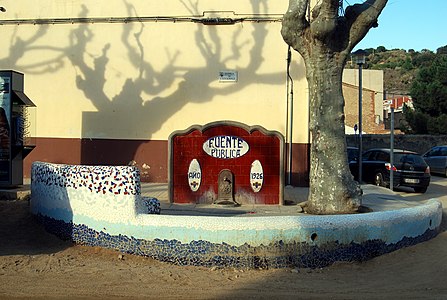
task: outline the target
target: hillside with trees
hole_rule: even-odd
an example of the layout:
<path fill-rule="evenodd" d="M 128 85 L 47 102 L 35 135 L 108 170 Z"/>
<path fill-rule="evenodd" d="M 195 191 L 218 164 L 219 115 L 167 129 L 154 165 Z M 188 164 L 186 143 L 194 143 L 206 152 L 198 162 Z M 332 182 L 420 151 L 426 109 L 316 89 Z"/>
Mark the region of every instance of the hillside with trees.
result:
<path fill-rule="evenodd" d="M 408 109 L 404 110 L 405 117 L 408 124 L 404 130 L 406 133 L 437 134 L 447 134 L 447 45 L 437 49 L 436 53 L 429 50 L 415 51 L 411 49 L 407 51 L 400 49 L 387 50 L 384 46 L 375 48 L 365 49 L 367 56 L 365 69 L 384 70 L 384 87 L 385 97 L 390 98 L 399 95 L 410 95 L 413 100 L 414 110 Z M 348 61 L 347 68 L 351 68 L 355 66 Z"/>

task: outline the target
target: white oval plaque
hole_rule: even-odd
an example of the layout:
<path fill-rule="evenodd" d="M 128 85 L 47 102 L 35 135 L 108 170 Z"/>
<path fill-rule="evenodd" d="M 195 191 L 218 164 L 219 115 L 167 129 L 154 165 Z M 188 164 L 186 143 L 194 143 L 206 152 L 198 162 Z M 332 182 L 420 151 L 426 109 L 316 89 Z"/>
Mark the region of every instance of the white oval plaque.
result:
<path fill-rule="evenodd" d="M 199 188 L 201 183 L 201 179 L 202 175 L 200 165 L 197 159 L 193 159 L 190 163 L 188 171 L 188 181 L 190 188 L 193 192 L 196 192 Z"/>
<path fill-rule="evenodd" d="M 247 142 L 241 138 L 236 136 L 230 136 L 223 135 L 212 137 L 205 141 L 203 145 L 203 150 L 210 156 L 221 159 L 232 159 L 236 158 L 241 157 L 246 154 L 249 150 L 249 146 Z"/>
<path fill-rule="evenodd" d="M 260 191 L 262 187 L 263 183 L 263 176 L 264 178 L 263 170 L 262 166 L 259 160 L 255 160 L 252 164 L 251 166 L 250 175 L 250 183 L 252 190 L 256 193 Z"/>

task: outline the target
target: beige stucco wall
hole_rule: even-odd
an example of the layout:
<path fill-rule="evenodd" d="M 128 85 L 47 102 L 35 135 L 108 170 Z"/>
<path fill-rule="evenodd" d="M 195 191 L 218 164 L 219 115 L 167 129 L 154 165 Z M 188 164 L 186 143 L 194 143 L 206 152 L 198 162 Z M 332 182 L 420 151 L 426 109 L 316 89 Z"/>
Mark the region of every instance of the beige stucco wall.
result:
<path fill-rule="evenodd" d="M 231 120 L 279 131 L 286 135 L 286 69 L 287 47 L 280 34 L 281 22 L 243 22 L 232 25 L 208 26 L 191 22 L 176 22 L 172 21 L 153 21 L 137 23 L 73 23 L 48 25 L 8 24 L 1 26 L 2 44 L 0 51 L 0 69 L 12 69 L 25 74 L 25 92 L 37 106 L 32 132 L 37 137 L 76 138 L 143 139 L 166 140 L 173 131 L 186 128 L 194 124 L 201 124 L 221 120 Z M 287 8 L 288 1 L 216 1 L 142 1 L 71 1 L 30 0 L 3 3 L 8 11 L 0 15 L 0 21 L 18 19 L 120 17 L 134 16 L 145 17 L 181 17 L 214 16 L 238 18 L 256 16 L 278 18 Z M 307 88 L 303 64 L 295 52 L 292 73 L 294 80 L 294 119 L 293 142 L 308 143 L 308 109 Z M 218 73 L 225 70 L 238 71 L 238 82 L 219 82 Z"/>

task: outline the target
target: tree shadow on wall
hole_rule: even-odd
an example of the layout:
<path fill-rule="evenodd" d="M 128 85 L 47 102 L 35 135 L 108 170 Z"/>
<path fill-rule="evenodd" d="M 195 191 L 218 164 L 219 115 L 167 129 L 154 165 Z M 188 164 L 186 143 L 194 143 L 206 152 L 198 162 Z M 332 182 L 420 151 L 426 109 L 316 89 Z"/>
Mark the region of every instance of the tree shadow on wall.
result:
<path fill-rule="evenodd" d="M 240 37 L 243 29 L 241 26 L 235 29 L 230 40 L 224 40 L 219 34 L 219 29 L 215 26 L 205 26 L 198 24 L 194 26 L 196 49 L 182 49 L 174 45 L 175 53 L 170 53 L 168 48 L 165 52 L 171 63 L 157 72 L 150 62 L 156 59 L 150 52 L 153 45 L 145 46 L 142 37 L 149 26 L 134 23 L 122 25 L 121 41 L 126 47 L 129 61 L 138 73 L 136 77 L 128 77 L 120 92 L 110 100 L 103 89 L 106 78 L 105 73 L 110 62 L 108 52 L 110 45 L 105 45 L 101 56 L 95 59 L 94 68 L 88 67 L 84 61 L 71 61 L 81 72 L 77 79 L 77 85 L 92 102 L 99 111 L 83 113 L 83 134 L 87 136 L 110 130 L 110 126 L 118 126 L 113 130 L 119 133 L 121 129 L 118 124 L 125 124 L 124 128 L 130 132 L 145 132 L 150 140 L 152 134 L 160 130 L 168 119 L 190 103 L 203 103 L 212 101 L 215 96 L 229 96 L 245 88 L 245 84 L 232 84 L 217 88 L 210 85 L 217 79 L 209 76 L 210 69 L 223 70 L 228 62 L 249 55 L 250 61 L 240 72 L 252 76 L 251 84 L 262 82 L 279 83 L 284 80 L 281 74 L 271 74 L 263 77 L 255 75 L 263 61 L 262 52 L 267 32 L 265 24 L 257 24 L 251 34 L 256 42 L 251 49 L 247 49 L 247 42 Z M 84 139 L 82 147 L 82 163 L 94 164 L 112 161 L 117 164 L 125 164 L 134 159 L 141 170 L 143 162 L 155 170 L 165 168 L 164 172 L 150 176 L 142 171 L 142 181 L 167 181 L 167 148 L 158 155 L 154 150 L 150 157 L 138 157 L 137 151 L 145 141 L 111 141 L 91 141 Z M 92 36 L 88 25 L 82 25 L 73 34 L 73 46 L 78 48 L 76 53 L 84 53 L 88 42 L 84 37 Z M 193 68 L 180 67 L 176 60 L 187 52 L 198 51 L 197 66 L 203 60 L 206 65 Z M 266 9 L 266 1 L 251 1 L 256 15 Z M 182 2 L 192 15 L 199 15 L 198 3 Z M 230 56 L 224 56 L 223 43 L 231 43 L 232 52 Z M 143 99 L 142 94 L 154 95 L 152 99 Z M 132 14 L 132 6 L 127 4 L 128 14 Z M 120 136 L 129 136 L 128 132 L 121 132 Z M 189 120 L 188 126 L 194 124 L 194 120 Z M 168 34 L 176 34 L 174 28 Z M 119 156 L 113 156 L 113 152 L 119 152 Z M 156 95 L 167 94 L 162 97 Z M 175 83 L 177 88 L 172 88 Z M 175 26 L 186 26 L 179 24 Z"/>
<path fill-rule="evenodd" d="M 120 165 L 135 161 L 140 169 L 144 169 L 143 164 L 149 166 L 154 170 L 165 169 L 161 171 L 142 172 L 142 181 L 166 182 L 167 176 L 167 144 L 152 140 L 152 135 L 164 127 L 171 117 L 181 110 L 188 104 L 209 103 L 219 96 L 230 96 L 252 85 L 262 84 L 285 85 L 285 73 L 266 73 L 261 67 L 265 59 L 263 50 L 266 46 L 267 24 L 261 22 L 245 29 L 241 23 L 233 29 L 231 39 L 222 35 L 219 26 L 206 26 L 199 24 L 184 23 L 169 27 L 169 34 L 175 35 L 176 26 L 188 26 L 194 31 L 195 49 L 186 49 L 175 45 L 170 49 L 167 43 L 165 52 L 169 62 L 162 69 L 156 68 L 152 62 L 159 60 L 150 50 L 161 46 L 158 40 L 149 45 L 144 42 L 144 36 L 151 30 L 157 30 L 158 23 L 129 23 L 120 25 L 112 24 L 81 24 L 68 35 L 68 47 L 46 46 L 37 47 L 33 44 L 51 30 L 47 25 L 41 26 L 34 36 L 26 41 L 18 40 L 12 47 L 8 63 L 25 73 L 36 73 L 55 72 L 62 68 L 68 68 L 63 64 L 68 59 L 76 72 L 75 85 L 98 111 L 82 113 L 82 144 L 80 164 L 116 164 Z M 248 62 L 242 67 L 237 66 L 239 73 L 244 73 L 244 79 L 235 84 L 213 86 L 219 70 L 225 70 L 228 64 L 248 57 Z M 100 53 L 91 53 L 96 45 L 94 26 L 108 26 L 104 34 L 115 34 L 118 26 L 121 34 L 121 45 L 105 43 Z M 22 66 L 17 62 L 26 52 L 35 50 L 54 51 L 54 59 L 31 66 Z M 135 75 L 119 73 L 119 59 L 112 56 L 112 49 L 124 46 L 127 52 L 127 62 L 132 65 Z M 114 87 L 116 94 L 112 96 L 108 88 L 111 70 L 126 78 L 122 86 Z M 253 15 L 268 14 L 267 0 L 258 1 L 251 0 Z M 198 67 L 183 67 L 179 59 L 195 51 Z M 180 1 L 191 15 L 200 15 L 198 1 Z M 128 15 L 137 15 L 133 6 L 125 1 Z M 152 153 L 144 153 L 143 144 L 151 143 Z M 84 5 L 79 17 L 85 19 L 88 15 L 88 10 Z M 251 41 L 242 32 L 251 30 Z M 209 76 L 212 69 L 216 70 L 216 77 Z M 117 138 L 112 140 L 108 135 L 111 131 Z M 229 44 L 231 48 L 230 54 L 224 50 Z M 188 120 L 187 127 L 197 122 Z M 183 37 L 178 38 L 180 44 Z"/>

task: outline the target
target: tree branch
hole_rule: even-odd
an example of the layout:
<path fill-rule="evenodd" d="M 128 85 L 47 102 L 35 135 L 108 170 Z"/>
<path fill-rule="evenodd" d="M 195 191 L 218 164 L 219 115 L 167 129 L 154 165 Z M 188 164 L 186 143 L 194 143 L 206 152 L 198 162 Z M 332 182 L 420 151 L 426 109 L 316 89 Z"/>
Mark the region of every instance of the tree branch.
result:
<path fill-rule="evenodd" d="M 333 34 L 337 27 L 338 11 L 340 0 L 323 0 L 319 6 L 314 8 L 313 13 L 314 18 L 311 23 L 311 31 L 313 36 L 322 41 L 328 36 Z"/>
<path fill-rule="evenodd" d="M 283 26 L 281 32 L 285 42 L 299 52 L 304 56 L 309 53 L 311 46 L 318 44 L 325 45 L 335 53 L 348 55 L 352 50 L 365 36 L 371 28 L 377 26 L 377 19 L 389 0 L 367 0 L 360 4 L 355 4 L 347 7 L 345 16 L 339 16 L 340 0 L 320 0 L 318 5 L 313 7 L 311 20 L 306 18 L 307 11 L 310 0 L 289 0 L 289 6 L 283 20 Z"/>
<path fill-rule="evenodd" d="M 307 11 L 307 8 L 309 4 L 309 0 L 289 0 L 289 4 L 287 13 L 292 13 L 296 15 L 300 15 L 304 19 Z"/>
<path fill-rule="evenodd" d="M 337 15 L 340 3 L 340 0 L 326 0 L 321 3 L 321 9 L 328 12 L 332 15 Z"/>
<path fill-rule="evenodd" d="M 291 46 L 296 50 L 298 50 L 297 47 L 305 33 L 306 29 L 309 27 L 309 23 L 306 17 L 307 9 L 309 4 L 309 0 L 289 0 L 289 5 L 288 9 L 283 18 L 281 33 L 286 43 Z"/>
<path fill-rule="evenodd" d="M 349 29 L 349 40 L 348 51 L 351 51 L 366 35 L 371 28 L 378 26 L 377 21 L 378 17 L 389 0 L 368 0 L 361 4 L 357 4 L 347 7 L 345 11 L 345 16 Z"/>

